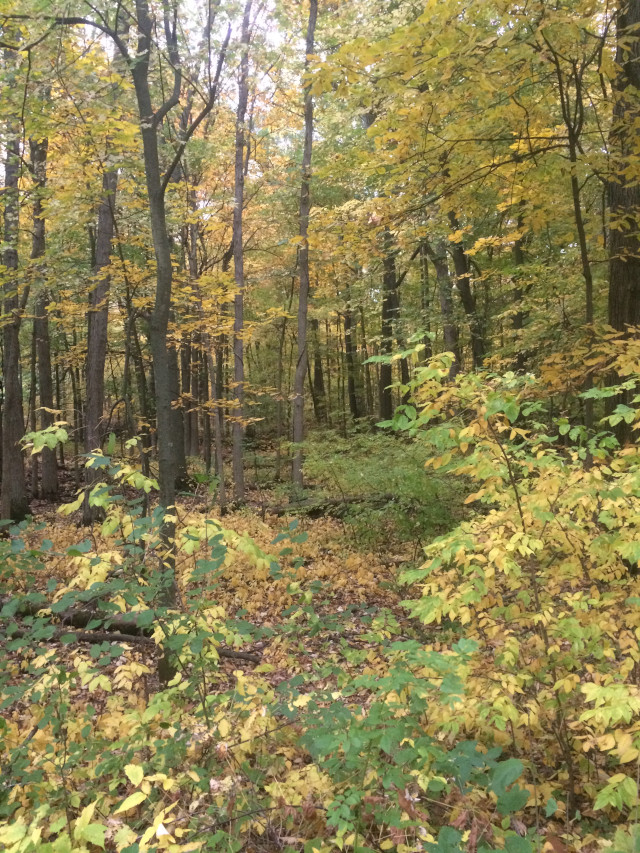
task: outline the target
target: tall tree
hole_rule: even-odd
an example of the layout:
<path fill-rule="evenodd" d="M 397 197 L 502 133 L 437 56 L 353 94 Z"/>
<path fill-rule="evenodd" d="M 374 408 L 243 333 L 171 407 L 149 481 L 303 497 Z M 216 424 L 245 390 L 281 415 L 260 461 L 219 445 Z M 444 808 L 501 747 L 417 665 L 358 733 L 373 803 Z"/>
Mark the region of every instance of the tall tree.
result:
<path fill-rule="evenodd" d="M 37 361 L 37 377 L 39 390 L 40 412 L 40 427 L 45 430 L 54 423 L 54 406 L 48 308 L 50 298 L 43 261 L 46 249 L 46 225 L 43 208 L 43 195 L 46 185 L 48 138 L 39 139 L 32 137 L 30 143 L 31 168 L 34 181 L 33 224 L 31 258 L 37 264 L 36 273 L 41 280 L 34 304 L 33 334 L 34 338 L 34 356 Z M 46 499 L 54 499 L 58 492 L 58 480 L 57 463 L 54 450 L 44 446 L 41 456 L 41 480 L 39 494 Z M 37 494 L 37 485 L 32 483 L 33 494 Z"/>
<path fill-rule="evenodd" d="M 610 135 L 612 171 L 608 185 L 610 217 L 608 316 L 610 326 L 624 333 L 631 327 L 640 327 L 640 186 L 634 166 L 640 147 L 640 136 L 637 125 L 640 118 L 640 0 L 621 0 L 618 5 L 616 19 L 616 71 L 613 83 L 613 119 Z"/>
<path fill-rule="evenodd" d="M 25 295 L 20 298 L 18 276 L 18 249 L 20 202 L 19 195 L 19 184 L 21 155 L 19 121 L 12 117 L 6 124 L 3 201 L 4 205 L 4 249 L 2 257 L 5 269 L 3 275 L 3 371 L 4 396 L 2 414 L 2 478 L 0 494 L 0 518 L 20 520 L 25 517 L 29 509 L 25 478 L 23 456 L 20 440 L 25 435 L 20 364 L 21 355 L 19 334 Z M 8 79 L 5 85 L 10 85 L 16 69 L 16 54 L 7 48 L 4 52 L 4 60 Z"/>
<path fill-rule="evenodd" d="M 98 207 L 97 224 L 95 231 L 93 272 L 95 281 L 89 293 L 89 307 L 87 315 L 87 353 L 85 367 L 85 449 L 87 453 L 101 449 L 103 438 L 104 394 L 104 380 L 108 338 L 108 320 L 111 254 L 115 220 L 115 205 L 118 177 L 117 168 L 104 171 L 102 178 L 102 197 Z M 95 509 L 90 505 L 88 492 L 83 505 L 83 520 L 85 524 L 91 523 L 96 517 Z M 86 469 L 86 485 L 91 486 L 100 474 L 93 466 Z"/>
<path fill-rule="evenodd" d="M 308 239 L 311 204 L 311 195 L 310 191 L 314 117 L 314 105 L 311 87 L 311 82 L 308 78 L 311 58 L 314 52 L 315 32 L 318 10 L 318 0 L 309 0 L 309 12 L 306 39 L 304 103 L 304 138 L 302 162 L 302 173 L 299 214 L 299 232 L 300 238 L 298 263 L 299 273 L 299 291 L 297 337 L 297 359 L 294 379 L 293 430 L 294 453 L 292 465 L 292 478 L 294 485 L 301 488 L 303 484 L 302 464 L 303 460 L 301 444 L 304 438 L 304 387 L 308 361 L 307 338 L 307 320 L 310 282 L 309 265 L 309 246 Z"/>
<path fill-rule="evenodd" d="M 233 228 L 233 244 L 234 276 L 236 291 L 234 299 L 234 334 L 233 341 L 235 408 L 232 429 L 233 450 L 232 461 L 235 501 L 243 501 L 245 496 L 243 447 L 244 437 L 244 392 L 245 376 L 244 353 L 244 289 L 245 285 L 244 270 L 243 220 L 244 198 L 246 130 L 245 123 L 248 100 L 248 88 L 250 25 L 252 0 L 247 0 L 244 10 L 242 24 L 240 64 L 238 82 L 238 103 L 236 117 L 235 142 Z"/>

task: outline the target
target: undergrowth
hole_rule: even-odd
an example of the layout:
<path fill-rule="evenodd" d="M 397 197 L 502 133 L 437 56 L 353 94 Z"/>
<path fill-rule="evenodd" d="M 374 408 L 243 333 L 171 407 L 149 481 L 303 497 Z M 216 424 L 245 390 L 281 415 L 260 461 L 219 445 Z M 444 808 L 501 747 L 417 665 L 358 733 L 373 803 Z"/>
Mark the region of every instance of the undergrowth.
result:
<path fill-rule="evenodd" d="M 416 468 L 403 486 L 403 499 L 422 497 L 428 522 L 441 533 L 425 546 L 425 563 L 402 573 L 406 602 L 397 600 L 397 569 L 373 550 L 351 547 L 339 520 L 260 519 L 245 512 L 219 519 L 196 504 L 176 506 L 175 570 L 165 564 L 159 509 L 147 514 L 143 497 L 123 500 L 133 489 L 152 496 L 157 485 L 126 461 L 93 455 L 88 462 L 104 472 L 90 499 L 105 511 L 104 521 L 81 540 L 69 523 L 9 526 L 0 544 L 3 647 L 6 659 L 0 682 L 2 757 L 0 845 L 12 853 L 112 850 L 297 851 L 527 853 L 537 850 L 633 853 L 637 846 L 640 703 L 639 455 L 635 446 L 619 447 L 611 430 L 622 421 L 638 423 L 640 356 L 630 341 L 609 364 L 621 378 L 622 388 L 589 390 L 601 417 L 598 432 L 589 432 L 562 413 L 549 416 L 549 385 L 531 376 L 474 374 L 450 382 L 447 355 L 416 370 L 412 404 L 399 409 L 391 425 L 404 437 L 361 436 L 351 451 L 334 440 L 330 452 L 308 447 L 308 473 L 343 490 L 400 488 L 390 473 L 397 464 Z M 469 514 L 452 527 L 432 503 L 461 499 L 470 481 Z M 157 662 L 170 660 L 176 675 L 167 685 L 157 682 Z M 177 606 L 162 606 L 168 581 L 177 584 Z M 388 465 L 375 458 L 373 447 L 388 449 Z M 84 494 L 61 513 L 78 512 Z M 606 404 L 624 390 L 628 403 Z M 363 478 L 352 460 L 362 460 Z"/>

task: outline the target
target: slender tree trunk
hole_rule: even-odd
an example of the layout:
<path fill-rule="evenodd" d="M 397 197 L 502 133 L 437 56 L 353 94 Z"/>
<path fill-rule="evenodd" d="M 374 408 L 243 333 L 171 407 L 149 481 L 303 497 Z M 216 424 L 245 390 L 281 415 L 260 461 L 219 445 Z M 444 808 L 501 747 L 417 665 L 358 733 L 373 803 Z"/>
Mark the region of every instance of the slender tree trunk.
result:
<path fill-rule="evenodd" d="M 37 344 L 35 319 L 32 325 L 31 349 L 30 372 L 29 419 L 29 425 L 30 431 L 35 432 L 37 429 L 36 412 L 37 406 Z M 31 495 L 34 499 L 39 497 L 39 454 L 32 454 L 31 459 L 30 471 L 31 473 Z"/>
<path fill-rule="evenodd" d="M 202 365 L 200 337 L 196 331 L 192 336 L 190 371 L 191 383 L 191 404 L 187 424 L 190 431 L 189 446 L 190 444 L 191 455 L 198 457 L 200 453 L 199 413 L 200 393 L 202 385 L 201 376 Z"/>
<path fill-rule="evenodd" d="M 303 484 L 302 462 L 303 458 L 301 443 L 304 437 L 304 384 L 307 367 L 307 321 L 310 279 L 309 274 L 309 256 L 308 235 L 311 200 L 310 188 L 313 133 L 313 99 L 309 81 L 305 79 L 304 112 L 304 139 L 299 219 L 300 223 L 299 274 L 298 332 L 297 337 L 298 354 L 294 379 L 293 430 L 293 440 L 295 447 L 292 468 L 292 479 L 295 486 L 301 488 Z M 306 41 L 305 76 L 309 73 L 310 58 L 314 52 L 315 31 L 318 9 L 318 0 L 309 0 L 309 14 Z"/>
<path fill-rule="evenodd" d="M 85 419 L 85 451 L 89 453 L 102 448 L 105 387 L 105 370 L 108 336 L 108 316 L 110 285 L 110 261 L 114 233 L 115 213 L 115 200 L 118 178 L 117 169 L 102 173 L 102 198 L 99 206 L 95 242 L 95 262 L 94 271 L 95 283 L 89 295 L 89 309 L 87 315 L 87 355 L 85 367 L 86 398 Z M 83 522 L 90 525 L 97 517 L 96 508 L 89 506 L 88 493 L 83 506 Z M 100 470 L 90 467 L 85 469 L 86 484 L 90 487 L 100 478 Z"/>
<path fill-rule="evenodd" d="M 381 339 L 380 352 L 387 359 L 380 363 L 379 382 L 379 418 L 384 421 L 393 419 L 392 375 L 392 365 L 390 359 L 393 347 L 393 320 L 395 312 L 395 297 L 397 282 L 395 255 L 392 250 L 390 233 L 386 232 L 384 240 L 385 244 L 383 264 L 383 280 L 381 318 Z"/>
<path fill-rule="evenodd" d="M 427 242 L 426 249 L 434 265 L 437 277 L 440 308 L 442 319 L 444 352 L 451 352 L 454 356 L 449 375 L 452 380 L 460 369 L 459 332 L 454 316 L 452 293 L 452 284 L 447 261 L 447 248 L 443 240 L 437 244 L 435 252 Z"/>
<path fill-rule="evenodd" d="M 356 369 L 355 350 L 353 338 L 354 334 L 354 325 L 352 319 L 352 311 L 350 294 L 350 290 L 347 288 L 347 303 L 343 314 L 346 364 L 347 374 L 347 393 L 350 413 L 353 420 L 357 420 L 360 416 L 360 409 L 357 396 Z"/>
<path fill-rule="evenodd" d="M 238 87 L 238 102 L 236 118 L 235 143 L 235 170 L 233 224 L 233 242 L 234 276 L 236 292 L 234 299 L 234 336 L 233 340 L 235 409 L 232 430 L 232 464 L 234 487 L 234 500 L 242 502 L 245 497 L 243 448 L 244 438 L 244 387 L 245 379 L 244 356 L 244 266 L 243 221 L 245 166 L 244 156 L 246 142 L 245 135 L 245 122 L 248 99 L 248 57 L 250 33 L 250 19 L 252 0 L 247 0 L 242 21 L 241 54 Z"/>
<path fill-rule="evenodd" d="M 49 320 L 47 308 L 50 300 L 45 278 L 47 273 L 41 260 L 41 267 L 38 272 L 42 280 L 34 305 L 33 336 L 37 367 L 40 407 L 40 429 L 46 429 L 54 423 L 54 406 L 49 328 Z M 42 195 L 46 185 L 46 168 L 48 148 L 48 142 L 46 138 L 38 140 L 31 138 L 30 143 L 30 151 L 35 187 L 35 196 L 33 208 L 33 228 L 31 257 L 34 262 L 44 257 L 46 248 L 46 226 L 43 210 Z M 54 450 L 45 447 L 40 455 L 41 469 L 41 486 L 39 493 L 44 499 L 53 500 L 57 496 L 58 488 L 57 462 Z"/>
<path fill-rule="evenodd" d="M 316 416 L 319 423 L 326 423 L 326 414 L 327 408 L 323 365 L 320 347 L 319 332 L 319 322 L 317 318 L 311 319 L 311 325 L 313 348 L 313 379 L 312 384 L 314 399 L 314 407 L 316 411 Z"/>
<path fill-rule="evenodd" d="M 21 321 L 21 310 L 18 286 L 19 180 L 20 170 L 20 138 L 16 122 L 9 121 L 7 127 L 5 146 L 4 220 L 4 242 L 3 261 L 5 268 L 5 282 L 3 290 L 5 322 L 3 328 L 3 365 L 4 403 L 2 413 L 2 479 L 0 495 L 0 518 L 21 521 L 29 511 L 22 449 L 19 443 L 25 433 L 20 368 L 21 357 L 19 336 Z M 8 62 L 13 62 L 13 57 L 9 54 Z"/>
<path fill-rule="evenodd" d="M 471 287 L 471 282 L 469 261 L 461 239 L 452 243 L 451 249 L 456 277 L 456 282 L 460 297 L 469 325 L 473 364 L 474 368 L 481 368 L 485 353 L 485 344 L 477 311 L 476 300 Z M 459 230 L 459 222 L 454 212 L 450 211 L 448 216 L 451 226 L 455 231 Z"/>
<path fill-rule="evenodd" d="M 428 259 L 428 255 L 425 244 L 423 242 L 420 247 L 420 291 L 421 313 L 422 327 L 425 334 L 423 338 L 423 342 L 424 348 L 421 354 L 421 361 L 425 364 L 432 356 L 433 352 L 431 336 L 431 299 L 429 273 Z"/>
<path fill-rule="evenodd" d="M 170 418 L 172 425 L 172 464 L 176 489 L 182 489 L 186 487 L 188 480 L 185 447 L 185 419 L 183 414 L 185 406 L 181 395 L 179 362 L 177 344 L 174 340 L 168 344 L 168 369 L 170 393 L 172 401 L 177 401 L 177 405 L 172 405 L 170 412 Z"/>
<path fill-rule="evenodd" d="M 362 342 L 364 358 L 364 378 L 366 405 L 367 414 L 372 416 L 374 409 L 374 404 L 373 385 L 371 377 L 371 367 L 368 361 L 369 356 L 367 343 L 365 319 L 364 312 L 364 308 L 360 305 L 359 310 L 360 322 L 362 330 Z"/>
<path fill-rule="evenodd" d="M 183 424 L 184 448 L 185 457 L 192 456 L 190 423 L 192 406 L 190 401 L 191 391 L 191 361 L 192 357 L 191 346 L 187 336 L 187 340 L 183 340 L 180 350 L 180 376 Z"/>

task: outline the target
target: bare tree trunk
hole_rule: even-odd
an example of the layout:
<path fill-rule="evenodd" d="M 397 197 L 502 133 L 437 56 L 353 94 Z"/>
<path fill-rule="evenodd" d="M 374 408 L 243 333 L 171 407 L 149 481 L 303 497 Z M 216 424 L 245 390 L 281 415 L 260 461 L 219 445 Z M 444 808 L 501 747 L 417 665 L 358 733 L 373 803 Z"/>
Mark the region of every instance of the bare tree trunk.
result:
<path fill-rule="evenodd" d="M 366 410 L 368 415 L 372 415 L 374 411 L 374 402 L 373 385 L 371 375 L 371 367 L 368 361 L 369 356 L 367 343 L 365 317 L 364 314 L 364 308 L 360 305 L 359 310 L 360 322 L 362 330 L 362 342 L 364 358 L 364 382 L 365 388 Z"/>
<path fill-rule="evenodd" d="M 316 416 L 319 423 L 326 423 L 326 414 L 327 408 L 323 366 L 320 348 L 319 333 L 319 322 L 317 318 L 313 318 L 311 322 L 313 349 L 313 380 L 312 384 L 314 400 L 314 408 L 316 412 Z"/>
<path fill-rule="evenodd" d="M 347 286 L 346 294 L 347 300 L 343 315 L 344 327 L 345 353 L 347 373 L 347 393 L 349 404 L 350 413 L 353 420 L 357 420 L 360 416 L 360 411 L 357 394 L 355 350 L 353 338 L 354 336 L 354 325 L 352 319 L 352 312 L 350 288 Z"/>
<path fill-rule="evenodd" d="M 461 239 L 452 243 L 451 249 L 456 277 L 456 282 L 460 297 L 469 325 L 471 343 L 473 366 L 477 368 L 481 367 L 485 353 L 485 344 L 477 311 L 476 300 L 471 287 L 471 281 L 468 257 L 466 253 Z M 459 230 L 459 222 L 454 212 L 450 211 L 448 216 L 451 226 L 455 231 Z"/>
<path fill-rule="evenodd" d="M 54 423 L 54 407 L 48 311 L 47 307 L 50 300 L 45 278 L 46 270 L 42 267 L 38 271 L 42 280 L 34 305 L 33 336 L 34 353 L 37 363 L 37 384 L 39 388 L 40 414 L 40 429 L 46 429 Z M 33 207 L 33 228 L 31 257 L 34 261 L 44 257 L 46 248 L 46 229 L 42 201 L 42 193 L 46 186 L 46 168 L 48 148 L 48 142 L 46 138 L 39 140 L 31 138 L 30 143 L 30 152 L 35 188 L 35 195 Z M 54 450 L 45 447 L 40 455 L 41 469 L 41 489 L 37 491 L 37 483 L 32 484 L 33 494 L 39 493 L 43 498 L 51 500 L 57 496 L 58 490 L 57 462 Z M 35 410 L 32 421 L 36 421 Z M 36 373 L 35 363 L 32 372 Z"/>
<path fill-rule="evenodd" d="M 30 389 L 28 409 L 29 417 L 28 419 L 30 431 L 35 432 L 37 428 L 36 412 L 37 406 L 37 351 L 36 326 L 35 319 L 32 325 L 31 349 L 30 372 Z M 30 461 L 31 483 L 31 494 L 32 498 L 39 498 L 39 454 L 33 454 Z"/>
<path fill-rule="evenodd" d="M 245 164 L 244 157 L 246 140 L 245 135 L 245 121 L 248 99 L 248 57 L 250 34 L 250 17 L 252 0 L 247 0 L 244 11 L 242 25 L 240 66 L 238 86 L 238 102 L 236 118 L 235 143 L 235 177 L 233 223 L 233 242 L 234 276 L 236 291 L 234 299 L 234 336 L 233 340 L 235 409 L 232 430 L 232 466 L 234 485 L 234 500 L 244 502 L 245 495 L 243 445 L 244 441 L 244 386 L 245 380 L 244 357 L 244 266 L 243 219 Z"/>
<path fill-rule="evenodd" d="M 444 351 L 454 354 L 454 360 L 451 366 L 449 376 L 453 379 L 460 369 L 459 332 L 454 316 L 452 294 L 452 284 L 447 261 L 447 248 L 444 241 L 440 241 L 434 251 L 429 243 L 425 243 L 426 250 L 434 265 L 438 282 L 440 309 L 442 318 Z"/>
<path fill-rule="evenodd" d="M 425 333 L 423 340 L 424 348 L 421 354 L 421 359 L 424 363 L 432 357 L 431 325 L 430 284 L 429 277 L 428 256 L 425 244 L 421 242 L 420 251 L 420 285 L 421 315 L 423 330 Z"/>
<path fill-rule="evenodd" d="M 2 413 L 2 479 L 0 495 L 0 518 L 21 521 L 29 511 L 22 450 L 20 442 L 25 432 L 20 367 L 21 356 L 19 335 L 22 315 L 18 287 L 19 180 L 20 172 L 20 137 L 16 122 L 9 121 L 6 128 L 5 155 L 4 208 L 4 243 L 3 262 L 6 269 L 6 276 L 3 290 L 5 322 L 3 328 L 3 365 L 4 403 Z M 9 54 L 7 62 L 12 64 L 13 58 L 7 50 L 5 57 Z"/>
<path fill-rule="evenodd" d="M 381 343 L 380 350 L 387 360 L 380 363 L 379 382 L 379 416 L 381 420 L 390 420 L 393 416 L 392 377 L 392 365 L 390 359 L 392 353 L 393 321 L 395 310 L 395 296 L 397 281 L 395 255 L 392 251 L 390 233 L 386 232 L 384 237 L 383 284 L 381 315 Z"/>
<path fill-rule="evenodd" d="M 104 376 L 108 337 L 108 315 L 110 284 L 110 259 L 114 234 L 115 212 L 115 200 L 118 178 L 117 169 L 102 173 L 102 197 L 98 210 L 98 217 L 95 240 L 95 257 L 94 274 L 96 281 L 89 295 L 89 307 L 87 315 L 87 355 L 85 367 L 86 398 L 85 419 L 85 451 L 89 453 L 102 448 L 103 436 L 102 420 L 104 415 Z M 83 523 L 90 524 L 98 517 L 95 508 L 89 506 L 88 492 L 83 507 Z M 90 487 L 100 478 L 100 472 L 91 467 L 85 469 L 86 484 Z"/>
<path fill-rule="evenodd" d="M 310 190 L 313 132 L 313 99 L 309 80 L 305 80 L 304 111 L 304 139 L 299 219 L 300 223 L 299 276 L 298 330 L 297 337 L 298 356 L 294 378 L 293 428 L 294 455 L 292 467 L 292 480 L 295 486 L 301 488 L 303 484 L 302 464 L 303 460 L 302 449 L 300 445 L 304 437 L 304 385 L 307 368 L 307 322 L 309 291 L 309 257 L 308 234 L 311 199 Z M 310 58 L 314 52 L 314 42 L 319 0 L 309 0 L 309 14 L 306 41 L 305 76 L 309 70 Z"/>

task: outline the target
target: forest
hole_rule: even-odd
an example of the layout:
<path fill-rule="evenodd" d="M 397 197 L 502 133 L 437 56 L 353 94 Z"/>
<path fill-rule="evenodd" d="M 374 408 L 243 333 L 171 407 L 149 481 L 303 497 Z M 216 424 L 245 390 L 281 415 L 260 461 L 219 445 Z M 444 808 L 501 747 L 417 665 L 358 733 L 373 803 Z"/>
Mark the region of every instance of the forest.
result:
<path fill-rule="evenodd" d="M 344 853 L 639 853 L 640 843 L 640 0 L 0 0 L 0 850 L 11 853 L 180 852 Z"/>

